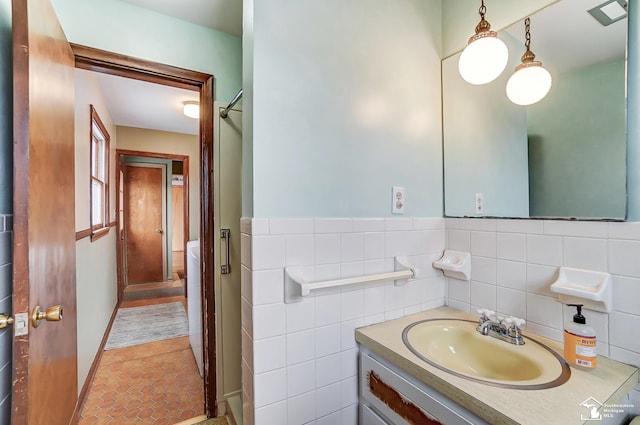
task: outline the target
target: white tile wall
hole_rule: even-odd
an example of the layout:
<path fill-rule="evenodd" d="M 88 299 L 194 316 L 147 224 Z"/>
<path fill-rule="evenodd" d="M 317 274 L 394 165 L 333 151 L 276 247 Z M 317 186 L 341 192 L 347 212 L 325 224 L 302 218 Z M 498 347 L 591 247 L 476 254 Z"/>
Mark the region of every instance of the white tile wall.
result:
<path fill-rule="evenodd" d="M 519 261 L 499 260 L 497 262 L 497 276 L 496 281 L 499 287 L 506 287 L 522 291 L 526 290 L 527 278 L 526 263 Z"/>
<path fill-rule="evenodd" d="M 499 313 L 526 318 L 528 330 L 561 341 L 564 320 L 570 320 L 573 310 L 563 307 L 548 289 L 560 265 L 606 271 L 613 275 L 614 303 L 611 315 L 585 310 L 588 323 L 598 331 L 598 353 L 640 367 L 640 343 L 633 337 L 640 328 L 640 223 L 599 223 L 534 220 L 407 218 L 323 219 L 247 219 L 242 222 L 242 273 L 243 374 L 244 412 L 247 424 L 357 424 L 357 349 L 353 335 L 355 327 L 371 324 L 439 306 L 445 303 L 460 310 L 473 311 L 480 306 L 496 309 Z M 304 266 L 306 274 L 318 280 L 393 270 L 393 255 L 407 255 L 422 271 L 421 279 L 396 288 L 391 282 L 323 291 L 299 303 L 283 304 L 283 269 L 285 265 Z M 447 248 L 472 252 L 472 281 L 466 282 L 444 278 L 430 264 L 441 255 L 446 243 Z M 638 405 L 640 392 L 638 388 L 628 397 Z"/>
<path fill-rule="evenodd" d="M 241 256 L 243 264 L 242 284 L 243 372 L 244 413 L 245 423 L 291 425 L 307 423 L 356 425 L 357 421 L 357 345 L 354 338 L 355 328 L 436 307 L 445 304 L 446 280 L 439 271 L 432 268 L 431 263 L 442 255 L 445 245 L 445 220 L 441 218 L 351 218 L 279 219 L 243 219 Z M 283 293 L 283 267 L 288 266 L 303 266 L 305 275 L 317 280 L 392 271 L 394 266 L 393 256 L 406 255 L 412 264 L 421 269 L 421 278 L 401 287 L 388 282 L 322 290 L 298 303 L 285 304 Z M 495 223 L 492 228 L 478 227 L 476 240 L 479 251 L 496 255 Z M 495 287 L 496 275 L 495 259 L 485 261 L 485 276 L 479 278 L 492 282 L 488 286 Z M 469 245 L 471 238 L 462 231 L 460 243 Z M 469 289 L 465 296 L 461 294 L 462 301 L 469 302 Z"/>
<path fill-rule="evenodd" d="M 526 257 L 526 237 L 524 234 L 504 233 L 498 233 L 496 238 L 497 242 L 497 257 L 501 259 L 520 261 L 525 261 Z"/>
<path fill-rule="evenodd" d="M 472 282 L 448 279 L 447 305 L 474 313 L 477 307 L 495 308 L 500 314 L 520 316 L 527 320 L 526 329 L 562 342 L 564 323 L 572 318 L 573 310 L 561 305 L 549 288 L 556 276 L 558 265 L 610 272 L 613 278 L 613 311 L 609 314 L 584 310 L 588 324 L 596 329 L 599 354 L 640 367 L 640 287 L 640 223 L 575 222 L 546 220 L 466 219 L 447 218 L 446 223 L 447 248 L 470 251 L 472 255 Z M 638 398 L 639 390 L 631 396 Z"/>

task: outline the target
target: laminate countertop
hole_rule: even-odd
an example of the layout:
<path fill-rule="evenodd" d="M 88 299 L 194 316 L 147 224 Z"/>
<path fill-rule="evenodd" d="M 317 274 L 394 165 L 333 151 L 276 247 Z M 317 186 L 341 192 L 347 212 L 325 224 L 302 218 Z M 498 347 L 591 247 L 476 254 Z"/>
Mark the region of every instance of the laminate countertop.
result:
<path fill-rule="evenodd" d="M 478 320 L 475 316 L 447 307 L 441 307 L 427 311 L 374 325 L 356 329 L 356 341 L 397 367 L 492 424 L 531 424 L 564 425 L 592 423 L 581 419 L 589 413 L 581 404 L 591 397 L 605 406 L 604 415 L 608 409 L 615 409 L 638 382 L 638 368 L 598 355 L 596 369 L 587 371 L 571 367 L 571 377 L 566 383 L 554 388 L 534 390 L 507 389 L 474 382 L 439 369 L 422 360 L 411 352 L 405 345 L 402 339 L 402 333 L 405 327 L 417 321 L 438 318 L 453 318 L 471 320 Z M 523 331 L 523 336 L 530 336 L 551 348 L 562 356 L 563 346 L 555 341 Z"/>

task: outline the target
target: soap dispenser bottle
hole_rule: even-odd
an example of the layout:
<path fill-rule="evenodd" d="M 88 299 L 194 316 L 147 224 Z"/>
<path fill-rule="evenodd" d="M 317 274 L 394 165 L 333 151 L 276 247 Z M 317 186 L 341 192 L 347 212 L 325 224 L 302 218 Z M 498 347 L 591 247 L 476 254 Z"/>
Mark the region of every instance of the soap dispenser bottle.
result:
<path fill-rule="evenodd" d="M 596 366 L 596 334 L 593 328 L 586 325 L 586 320 L 582 313 L 582 304 L 568 304 L 568 306 L 577 307 L 577 312 L 573 317 L 573 321 L 567 325 L 564 331 L 564 356 L 566 361 L 578 367 L 585 369 L 594 369 Z"/>

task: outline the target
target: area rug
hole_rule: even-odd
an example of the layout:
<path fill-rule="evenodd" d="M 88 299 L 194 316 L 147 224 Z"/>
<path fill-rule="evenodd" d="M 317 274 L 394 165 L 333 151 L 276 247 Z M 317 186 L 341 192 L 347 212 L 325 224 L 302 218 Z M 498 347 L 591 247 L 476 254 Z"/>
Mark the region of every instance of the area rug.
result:
<path fill-rule="evenodd" d="M 118 309 L 105 349 L 106 350 L 121 348 L 157 341 L 175 338 L 188 335 L 188 321 L 183 305 L 179 302 L 168 303 Z"/>

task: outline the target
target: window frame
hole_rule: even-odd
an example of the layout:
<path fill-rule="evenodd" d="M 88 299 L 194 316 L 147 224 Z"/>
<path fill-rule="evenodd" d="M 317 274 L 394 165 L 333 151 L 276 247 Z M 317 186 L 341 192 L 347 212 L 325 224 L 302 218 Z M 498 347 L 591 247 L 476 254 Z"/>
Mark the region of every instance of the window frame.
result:
<path fill-rule="evenodd" d="M 90 134 L 89 141 L 90 145 L 89 154 L 89 212 L 90 236 L 92 242 L 108 234 L 110 229 L 109 217 L 110 173 L 110 136 L 105 126 L 99 116 L 94 106 L 90 104 Z M 98 223 L 94 223 L 94 207 L 96 200 L 94 197 L 94 183 L 98 182 L 102 188 L 101 204 L 102 216 L 102 220 Z M 101 146 L 101 152 L 95 152 L 95 146 Z M 100 135 L 96 135 L 96 128 Z"/>

